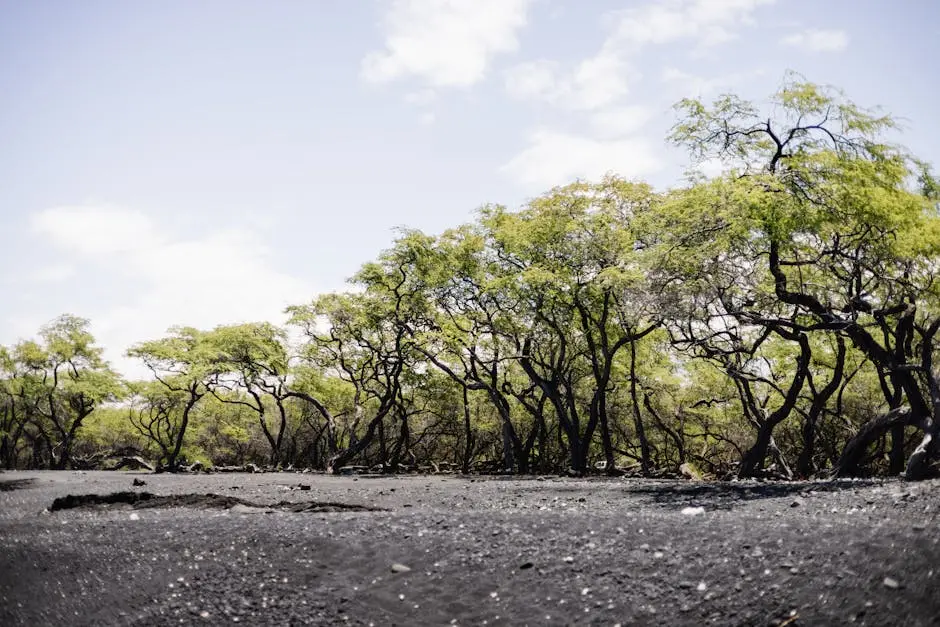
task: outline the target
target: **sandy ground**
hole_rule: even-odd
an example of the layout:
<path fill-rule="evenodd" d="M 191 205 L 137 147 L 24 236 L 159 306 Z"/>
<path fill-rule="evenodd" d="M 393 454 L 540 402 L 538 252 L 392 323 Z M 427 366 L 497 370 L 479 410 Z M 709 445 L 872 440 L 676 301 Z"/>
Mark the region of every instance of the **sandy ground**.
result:
<path fill-rule="evenodd" d="M 114 472 L 8 472 L 0 474 L 0 625 L 175 625 L 179 624 L 316 625 L 842 625 L 940 625 L 940 482 L 886 482 L 696 484 L 670 481 L 468 478 L 450 476 L 336 477 L 310 474 L 160 475 Z M 163 495 L 212 493 L 258 504 L 329 502 L 367 506 L 381 511 L 294 511 L 253 507 L 218 498 L 215 507 L 140 507 L 116 505 L 48 511 L 56 497 L 127 490 Z"/>

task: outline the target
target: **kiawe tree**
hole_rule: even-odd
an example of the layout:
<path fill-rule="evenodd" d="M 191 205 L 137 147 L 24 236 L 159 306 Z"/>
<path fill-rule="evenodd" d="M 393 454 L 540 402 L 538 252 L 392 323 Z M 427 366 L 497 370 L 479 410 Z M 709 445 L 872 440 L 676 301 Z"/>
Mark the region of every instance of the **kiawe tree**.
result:
<path fill-rule="evenodd" d="M 150 370 L 156 381 L 175 397 L 179 398 L 179 410 L 166 413 L 165 419 L 171 423 L 165 427 L 165 432 L 172 434 L 172 444 L 168 447 L 161 468 L 170 471 L 178 470 L 187 432 L 194 410 L 201 399 L 210 393 L 210 384 L 217 352 L 207 340 L 207 333 L 191 327 L 173 327 L 166 337 L 137 344 L 127 351 L 127 355 L 142 360 Z"/>
<path fill-rule="evenodd" d="M 24 385 L 21 389 L 21 397 L 27 404 L 26 410 L 31 416 L 31 425 L 36 429 L 41 440 L 47 443 L 51 467 L 62 470 L 69 466 L 73 449 L 80 430 L 88 416 L 102 403 L 116 399 L 122 391 L 119 378 L 102 358 L 102 349 L 95 345 L 95 340 L 89 330 L 90 321 L 71 315 L 63 315 L 40 329 L 41 344 L 29 342 L 20 345 L 17 351 L 24 369 Z"/>
<path fill-rule="evenodd" d="M 288 355 L 285 331 L 269 323 L 250 323 L 237 325 L 221 326 L 208 333 L 205 338 L 212 361 L 208 390 L 222 402 L 244 406 L 256 413 L 259 425 L 270 448 L 270 462 L 272 466 L 280 465 L 282 445 L 288 426 L 288 412 L 285 403 L 291 395 L 288 385 Z M 276 417 L 272 426 L 267 418 L 271 412 L 267 398 L 272 400 Z"/>
<path fill-rule="evenodd" d="M 556 189 L 532 201 L 518 213 L 495 207 L 484 214 L 483 224 L 489 229 L 492 245 L 504 267 L 504 282 L 513 289 L 531 319 L 527 332 L 512 334 L 520 364 L 531 381 L 548 397 L 568 441 L 571 469 L 577 473 L 585 473 L 595 433 L 599 430 L 607 472 L 614 473 L 616 467 L 607 398 L 617 383 L 611 375 L 622 350 L 629 352 L 631 410 L 643 473 L 651 471 L 651 454 L 642 414 L 642 401 L 637 391 L 636 344 L 659 326 L 653 302 L 647 298 L 641 261 L 643 247 L 632 228 L 633 217 L 650 211 L 659 200 L 648 186 L 609 176 L 598 184 L 578 183 Z"/>
<path fill-rule="evenodd" d="M 908 154 L 880 139 L 894 125 L 890 118 L 866 112 L 834 92 L 791 77 L 773 99 L 773 114 L 765 118 L 755 105 L 727 95 L 710 106 L 689 99 L 678 105 L 684 116 L 672 137 L 699 157 L 725 158 L 736 169 L 716 181 L 698 184 L 685 192 L 686 198 L 708 192 L 716 199 L 693 213 L 694 202 L 680 219 L 674 219 L 671 241 L 693 251 L 711 246 L 710 238 L 724 239 L 734 249 L 751 251 L 747 271 L 758 275 L 754 297 L 730 303 L 728 314 L 739 320 L 789 334 L 801 342 L 810 333 L 840 334 L 890 377 L 903 392 L 906 405 L 867 424 L 847 450 L 863 450 L 873 438 L 899 423 L 915 426 L 923 432 L 923 440 L 906 465 L 909 478 L 922 477 L 937 449 L 940 397 L 933 358 L 938 327 L 936 272 L 940 241 L 940 228 L 934 199 L 911 183 L 924 171 Z M 858 454 L 844 455 L 839 472 L 854 473 Z M 717 261 L 740 263 L 734 253 Z"/>
<path fill-rule="evenodd" d="M 19 445 L 26 425 L 25 414 L 19 402 L 19 388 L 20 384 L 16 362 L 7 347 L 0 346 L 0 464 L 3 468 L 12 469 L 16 467 Z"/>
<path fill-rule="evenodd" d="M 928 475 L 940 454 L 940 374 L 935 363 L 940 320 L 940 185 L 923 163 L 883 139 L 894 128 L 891 118 L 861 109 L 836 92 L 790 75 L 765 109 L 729 94 L 709 104 L 684 99 L 671 139 L 689 149 L 695 159 L 720 159 L 728 170 L 716 177 L 691 176 L 686 185 L 663 192 L 613 176 L 554 188 L 515 209 L 486 204 L 475 221 L 434 236 L 408 229 L 352 279 L 350 292 L 324 295 L 287 311 L 305 341 L 300 356 L 292 356 L 283 330 L 266 323 L 228 325 L 205 331 L 183 327 L 128 351 L 151 368 L 155 382 L 132 386 L 131 421 L 160 451 L 162 468 L 177 469 L 186 448 L 191 417 L 199 415 L 209 422 L 237 412 L 238 452 L 277 465 L 302 460 L 337 471 L 355 459 L 390 470 L 449 459 L 468 472 L 477 460 L 502 471 L 565 470 L 580 474 L 602 466 L 611 473 L 634 461 L 642 474 L 690 463 L 718 476 L 753 476 L 769 470 L 806 477 L 833 467 L 837 475 L 903 470 L 911 480 Z M 0 455 L 5 466 L 66 467 L 87 416 L 120 393 L 119 378 L 107 368 L 82 319 L 66 316 L 42 329 L 41 338 L 0 350 Z M 211 410 L 194 414 L 207 394 Z M 225 440 L 218 428 L 205 442 Z"/>
<path fill-rule="evenodd" d="M 348 442 L 335 453 L 328 462 L 328 470 L 337 472 L 369 447 L 378 435 L 381 463 L 385 464 L 387 457 L 385 433 L 385 420 L 395 409 L 401 390 L 403 373 L 414 363 L 411 341 L 405 328 L 395 322 L 396 310 L 403 305 L 400 297 L 390 301 L 373 293 L 326 294 L 310 305 L 289 307 L 290 323 L 302 330 L 308 342 L 304 357 L 310 363 L 323 368 L 354 386 L 354 420 Z M 365 431 L 359 432 L 359 423 L 366 421 Z M 373 415 L 367 417 L 369 409 Z"/>

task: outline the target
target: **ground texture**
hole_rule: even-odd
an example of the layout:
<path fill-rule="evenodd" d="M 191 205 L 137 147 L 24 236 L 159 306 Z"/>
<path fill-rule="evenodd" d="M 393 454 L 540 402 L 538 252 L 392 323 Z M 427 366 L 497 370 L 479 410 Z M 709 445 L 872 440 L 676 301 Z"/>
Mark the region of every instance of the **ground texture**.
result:
<path fill-rule="evenodd" d="M 733 483 L 711 484 L 668 481 L 468 478 L 448 476 L 337 477 L 309 474 L 156 475 L 115 472 L 9 472 L 0 474 L 0 625 L 176 625 L 180 624 L 315 625 L 844 625 L 940 625 L 940 482 Z"/>

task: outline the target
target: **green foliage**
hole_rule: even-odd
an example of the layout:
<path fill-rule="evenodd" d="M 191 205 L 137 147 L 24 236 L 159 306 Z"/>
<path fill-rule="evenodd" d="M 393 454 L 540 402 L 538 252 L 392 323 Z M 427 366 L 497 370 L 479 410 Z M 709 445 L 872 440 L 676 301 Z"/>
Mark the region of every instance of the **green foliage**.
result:
<path fill-rule="evenodd" d="M 593 465 L 637 467 L 647 474 L 688 463 L 710 475 L 755 474 L 770 466 L 782 474 L 837 467 L 840 472 L 897 471 L 898 458 L 909 458 L 909 476 L 923 476 L 927 461 L 940 457 L 940 425 L 931 411 L 938 394 L 935 335 L 940 331 L 940 184 L 927 165 L 884 138 L 896 125 L 888 115 L 862 108 L 837 91 L 788 73 L 778 91 L 761 104 L 728 93 L 711 102 L 683 99 L 669 140 L 687 149 L 694 162 L 718 158 L 728 169 L 721 177 L 690 177 L 684 186 L 662 191 L 614 176 L 555 187 L 517 209 L 485 204 L 473 222 L 433 235 L 403 228 L 390 248 L 359 268 L 345 293 L 323 294 L 306 304 L 288 307 L 288 331 L 266 322 L 226 325 L 207 330 L 175 326 L 164 337 L 135 345 L 128 353 L 150 368 L 154 381 L 124 384 L 106 365 L 84 319 L 66 315 L 41 328 L 38 338 L 0 349 L 0 456 L 5 465 L 65 465 L 77 439 L 85 452 L 131 443 L 172 469 L 188 458 L 220 464 L 262 463 L 336 468 L 354 462 L 391 469 L 444 461 L 463 467 L 589 471 Z M 909 408 L 906 424 L 884 424 L 886 410 Z"/>

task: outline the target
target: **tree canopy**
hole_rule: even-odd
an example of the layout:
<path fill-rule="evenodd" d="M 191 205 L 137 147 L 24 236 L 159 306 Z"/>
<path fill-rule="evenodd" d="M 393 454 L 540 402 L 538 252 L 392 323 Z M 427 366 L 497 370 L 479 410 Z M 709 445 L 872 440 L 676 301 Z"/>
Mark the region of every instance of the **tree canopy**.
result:
<path fill-rule="evenodd" d="M 717 477 L 848 475 L 903 472 L 911 479 L 935 473 L 940 452 L 940 382 L 935 362 L 940 321 L 940 185 L 927 164 L 884 138 L 896 126 L 891 117 L 853 105 L 841 92 L 789 76 L 767 103 L 752 103 L 730 94 L 709 102 L 682 100 L 670 141 L 687 149 L 693 161 L 719 160 L 726 170 L 716 177 L 690 176 L 684 185 L 661 191 L 614 175 L 558 186 L 514 209 L 492 204 L 481 207 L 474 221 L 434 235 L 407 229 L 351 279 L 349 292 L 326 294 L 289 308 L 286 328 L 263 322 L 226 325 L 206 330 L 178 327 L 128 350 L 153 372 L 152 382 L 124 382 L 104 362 L 86 320 L 65 315 L 40 330 L 38 338 L 0 349 L 0 459 L 5 467 L 73 467 L 101 458 L 101 449 L 132 448 L 172 471 L 194 461 L 340 469 L 353 463 L 390 472 L 412 467 L 513 472 L 702 473 Z"/>

